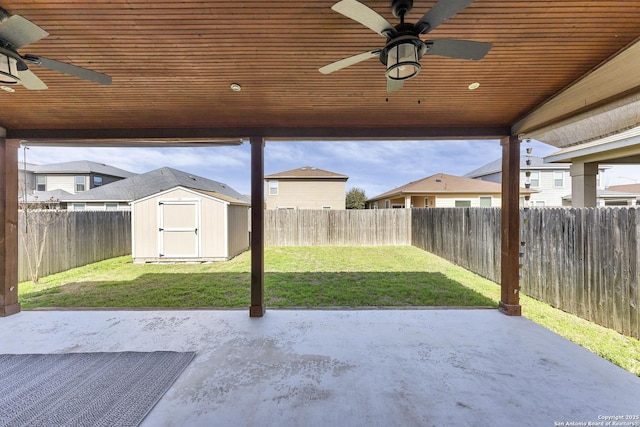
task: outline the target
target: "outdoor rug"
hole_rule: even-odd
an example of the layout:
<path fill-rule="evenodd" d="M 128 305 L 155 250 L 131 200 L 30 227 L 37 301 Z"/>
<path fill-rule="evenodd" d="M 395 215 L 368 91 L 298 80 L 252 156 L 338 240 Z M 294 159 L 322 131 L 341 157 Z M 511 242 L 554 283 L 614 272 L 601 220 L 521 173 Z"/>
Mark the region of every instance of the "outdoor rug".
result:
<path fill-rule="evenodd" d="M 136 426 L 140 423 L 193 359 L 195 352 L 160 352 L 134 352 L 0 355 L 0 426 Z"/>

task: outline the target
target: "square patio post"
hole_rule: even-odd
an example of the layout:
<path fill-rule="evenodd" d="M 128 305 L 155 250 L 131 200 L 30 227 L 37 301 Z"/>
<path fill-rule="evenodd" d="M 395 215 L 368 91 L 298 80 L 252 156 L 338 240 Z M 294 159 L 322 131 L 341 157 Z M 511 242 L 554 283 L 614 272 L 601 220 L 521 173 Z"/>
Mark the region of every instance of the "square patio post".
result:
<path fill-rule="evenodd" d="M 516 136 L 510 136 L 501 139 L 502 151 L 502 189 L 501 228 L 501 299 L 499 303 L 499 310 L 508 316 L 521 316 L 521 307 L 519 301 L 519 294 L 520 290 L 519 281 L 520 222 L 519 201 L 520 151 L 520 139 Z"/>
<path fill-rule="evenodd" d="M 263 137 L 252 137 L 250 138 L 251 150 L 251 263 L 251 296 L 250 317 L 261 317 L 265 314 L 264 295 L 264 141 Z"/>
<path fill-rule="evenodd" d="M 6 140 L 6 130 L 0 127 L 0 225 L 0 275 L 0 318 L 20 312 L 20 305 L 18 301 L 18 169 L 18 142 Z"/>

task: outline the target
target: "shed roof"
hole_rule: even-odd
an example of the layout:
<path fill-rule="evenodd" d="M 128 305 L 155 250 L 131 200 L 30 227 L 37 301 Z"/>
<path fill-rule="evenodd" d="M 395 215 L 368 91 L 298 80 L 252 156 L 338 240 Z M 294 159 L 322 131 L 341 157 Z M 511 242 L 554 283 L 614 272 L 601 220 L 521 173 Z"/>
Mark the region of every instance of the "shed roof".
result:
<path fill-rule="evenodd" d="M 249 203 L 248 199 L 226 184 L 167 167 L 163 167 L 143 174 L 138 175 L 67 197 L 62 201 L 120 201 L 129 202 L 179 186 L 196 190 L 206 191 L 210 195 L 215 195 L 227 201 L 245 204 Z"/>
<path fill-rule="evenodd" d="M 125 178 L 131 177 L 135 175 L 134 173 L 108 165 L 96 162 L 85 160 L 81 160 L 79 161 L 75 161 L 42 165 L 35 165 L 30 169 L 36 174 L 75 174 L 73 173 L 88 174 L 93 173 Z"/>
<path fill-rule="evenodd" d="M 347 180 L 348 176 L 310 166 L 302 167 L 269 175 L 265 176 L 265 179 L 326 179 Z"/>
<path fill-rule="evenodd" d="M 451 175 L 440 173 L 434 175 L 409 183 L 391 190 L 369 199 L 371 201 L 407 194 L 418 193 L 466 193 L 489 194 L 500 194 L 502 191 L 502 184 Z M 521 193 L 530 193 L 535 192 L 535 190 L 521 189 Z"/>

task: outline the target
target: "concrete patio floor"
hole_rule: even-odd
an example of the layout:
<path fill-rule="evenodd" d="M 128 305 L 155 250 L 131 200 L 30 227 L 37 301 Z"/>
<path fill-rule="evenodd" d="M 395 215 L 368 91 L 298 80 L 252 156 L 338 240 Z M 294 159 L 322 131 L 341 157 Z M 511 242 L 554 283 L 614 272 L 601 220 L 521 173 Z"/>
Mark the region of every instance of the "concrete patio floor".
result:
<path fill-rule="evenodd" d="M 28 311 L 0 320 L 0 353 L 41 353 L 172 350 L 197 352 L 195 359 L 141 424 L 145 426 L 552 426 L 570 423 L 607 423 L 603 417 L 640 415 L 640 379 L 628 372 L 524 318 L 511 318 L 491 310 L 269 310 L 263 318 L 248 318 L 248 311 Z"/>

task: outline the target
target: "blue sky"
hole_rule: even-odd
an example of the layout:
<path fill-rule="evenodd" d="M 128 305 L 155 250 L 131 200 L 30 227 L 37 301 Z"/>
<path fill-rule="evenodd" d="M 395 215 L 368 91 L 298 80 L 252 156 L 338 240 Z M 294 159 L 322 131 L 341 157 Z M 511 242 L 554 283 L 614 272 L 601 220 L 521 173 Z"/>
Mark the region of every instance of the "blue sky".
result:
<path fill-rule="evenodd" d="M 455 175 L 463 175 L 483 165 L 501 157 L 501 148 L 498 140 L 454 140 L 442 141 L 267 141 L 265 149 L 265 175 L 305 166 L 310 166 L 348 175 L 347 188 L 358 187 L 364 189 L 367 197 L 372 197 L 402 185 L 440 172 Z M 55 163 L 77 160 L 90 160 L 115 166 L 132 172 L 141 173 L 167 166 L 225 183 L 244 194 L 250 194 L 250 144 L 246 142 L 238 147 L 169 148 L 86 148 L 30 147 L 26 152 L 27 162 L 39 164 Z M 607 172 L 606 185 L 640 183 L 640 166 L 616 166 Z M 544 157 L 558 149 L 536 141 L 531 141 L 532 155 Z M 22 163 L 25 152 L 22 148 L 19 155 Z M 522 142 L 522 155 L 527 144 Z"/>

